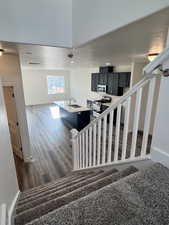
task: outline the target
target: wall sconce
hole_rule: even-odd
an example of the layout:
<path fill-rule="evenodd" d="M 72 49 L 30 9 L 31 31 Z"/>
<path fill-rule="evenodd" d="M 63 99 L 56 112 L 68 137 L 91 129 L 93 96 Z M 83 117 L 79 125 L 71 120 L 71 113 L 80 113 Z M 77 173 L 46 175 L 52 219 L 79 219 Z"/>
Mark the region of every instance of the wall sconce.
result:
<path fill-rule="evenodd" d="M 151 62 L 152 61 L 157 57 L 158 53 L 151 53 L 153 54 L 148 54 L 148 60 Z"/>
<path fill-rule="evenodd" d="M 0 49 L 0 56 L 2 56 L 4 52 L 4 50 L 2 49 Z"/>

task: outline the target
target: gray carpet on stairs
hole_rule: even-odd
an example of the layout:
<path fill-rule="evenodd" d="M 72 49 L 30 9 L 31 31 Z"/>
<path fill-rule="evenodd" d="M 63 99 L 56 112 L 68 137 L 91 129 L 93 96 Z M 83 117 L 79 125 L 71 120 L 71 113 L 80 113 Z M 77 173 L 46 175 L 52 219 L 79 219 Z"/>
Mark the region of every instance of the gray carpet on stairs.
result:
<path fill-rule="evenodd" d="M 99 170 L 101 171 L 96 171 L 95 173 L 92 171 L 70 174 L 70 176 L 65 177 L 49 183 L 36 187 L 22 193 L 21 192 L 20 201 L 28 197 L 34 196 L 32 195 L 37 195 L 37 193 L 40 193 L 45 191 L 46 190 L 52 189 L 54 186 L 54 188 L 65 185 L 70 184 L 72 182 L 76 182 L 78 180 L 83 179 L 88 176 L 91 176 L 96 173 L 100 173 L 104 171 Z"/>
<path fill-rule="evenodd" d="M 31 201 L 25 202 L 25 204 L 19 205 L 16 209 L 16 213 L 18 214 L 24 211 L 35 207 L 41 204 L 57 198 L 75 190 L 83 186 L 91 183 L 98 180 L 99 179 L 104 178 L 109 175 L 113 173 L 118 172 L 118 170 L 116 169 L 113 169 L 106 171 L 103 173 L 98 173 L 100 174 L 94 173 L 92 177 L 86 177 L 86 179 L 78 182 L 69 186 L 67 186 L 63 188 L 58 190 L 59 189 L 54 190 L 48 194 L 42 195 L 44 196 L 39 197 L 39 195 L 36 197 Z"/>
<path fill-rule="evenodd" d="M 25 193 L 21 194 L 21 197 L 19 203 L 18 201 L 18 205 L 23 205 L 29 201 L 29 202 L 35 199 L 42 197 L 42 196 L 50 194 L 57 190 L 62 190 L 64 188 L 72 185 L 83 181 L 89 178 L 100 174 L 104 172 L 102 171 L 98 171 L 94 173 L 86 173 L 80 176 L 81 177 L 77 176 L 76 178 L 76 176 L 72 179 L 67 179 L 65 182 L 61 183 L 58 184 L 57 182 L 53 185 L 52 186 L 50 185 L 44 189 L 43 188 L 38 191 L 39 190 L 33 191 L 28 195 L 25 195 Z"/>
<path fill-rule="evenodd" d="M 49 213 L 27 224 L 28 225 L 169 225 L 169 170 L 160 164 L 154 164 L 154 165 L 117 181 L 105 187 L 68 204 Z"/>
<path fill-rule="evenodd" d="M 93 182 L 90 182 L 90 183 L 79 188 L 60 197 L 56 197 L 56 198 L 39 205 L 31 209 L 29 209 L 17 215 L 15 219 L 15 224 L 20 225 L 26 224 L 27 223 L 48 213 L 71 202 L 75 201 L 97 190 L 102 188 L 111 183 L 116 181 L 137 171 L 138 170 L 134 167 L 129 167 L 123 171 L 117 172 Z"/>

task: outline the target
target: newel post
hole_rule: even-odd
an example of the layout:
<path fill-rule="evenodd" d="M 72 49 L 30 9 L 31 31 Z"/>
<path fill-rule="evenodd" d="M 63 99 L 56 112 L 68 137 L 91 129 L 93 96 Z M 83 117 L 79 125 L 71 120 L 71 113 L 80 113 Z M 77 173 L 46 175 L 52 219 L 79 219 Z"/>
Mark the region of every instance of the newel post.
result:
<path fill-rule="evenodd" d="M 78 152 L 79 151 L 78 146 L 78 133 L 79 133 L 76 129 L 72 129 L 71 132 L 72 137 L 71 142 L 72 140 L 72 146 L 73 160 L 73 168 L 74 170 L 78 169 L 79 165 Z"/>

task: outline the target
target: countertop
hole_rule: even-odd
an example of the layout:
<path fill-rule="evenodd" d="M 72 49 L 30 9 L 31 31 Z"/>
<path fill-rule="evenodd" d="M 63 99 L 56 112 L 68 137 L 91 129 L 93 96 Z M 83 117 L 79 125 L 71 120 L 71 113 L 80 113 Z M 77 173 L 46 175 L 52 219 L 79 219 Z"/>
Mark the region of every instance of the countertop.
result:
<path fill-rule="evenodd" d="M 58 105 L 59 107 L 71 113 L 78 112 L 86 111 L 90 111 L 92 109 L 82 106 L 81 106 L 77 108 L 72 107 L 70 103 L 70 101 L 54 101 L 54 104 Z M 75 104 L 77 103 L 72 103 Z"/>

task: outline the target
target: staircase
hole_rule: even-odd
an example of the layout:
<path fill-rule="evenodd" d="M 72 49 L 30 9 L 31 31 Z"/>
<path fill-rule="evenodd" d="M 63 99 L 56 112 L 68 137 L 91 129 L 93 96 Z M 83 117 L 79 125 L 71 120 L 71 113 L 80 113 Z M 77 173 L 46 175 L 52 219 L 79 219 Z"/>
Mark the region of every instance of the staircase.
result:
<path fill-rule="evenodd" d="M 69 175 L 68 177 L 58 180 L 55 182 L 35 188 L 29 191 L 21 193 L 20 197 L 17 204 L 16 211 L 15 224 L 18 225 L 30 224 L 34 224 L 37 218 L 41 218 L 47 214 L 64 207 L 64 206 L 76 201 L 107 186 L 122 179 L 127 176 L 136 172 L 137 170 L 135 167 L 131 166 L 126 169 L 119 172 L 117 169 L 101 170 L 92 171 L 84 172 L 77 172 Z"/>
<path fill-rule="evenodd" d="M 169 220 L 169 170 L 160 164 L 156 163 L 148 168 L 139 170 L 132 166 L 120 171 L 116 169 L 88 171 L 89 172 L 79 172 L 73 173 L 66 177 L 55 182 L 35 188 L 21 194 L 16 207 L 15 225 L 87 225 L 85 224 L 94 225 L 150 225 L 148 224 L 159 225 L 168 224 Z"/>

